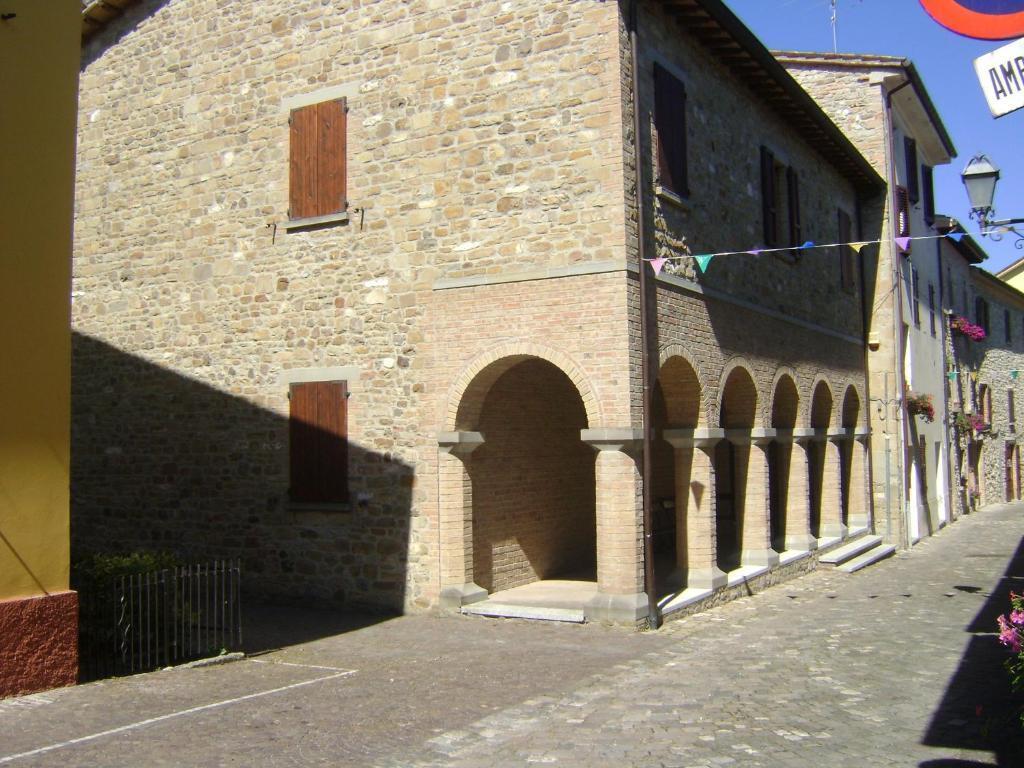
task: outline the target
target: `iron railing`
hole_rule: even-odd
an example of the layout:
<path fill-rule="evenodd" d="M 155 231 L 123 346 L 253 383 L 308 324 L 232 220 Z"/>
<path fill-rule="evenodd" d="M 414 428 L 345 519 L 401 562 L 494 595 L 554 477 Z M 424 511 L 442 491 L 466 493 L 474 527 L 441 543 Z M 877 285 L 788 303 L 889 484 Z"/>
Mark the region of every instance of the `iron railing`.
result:
<path fill-rule="evenodd" d="M 79 682 L 114 676 L 139 673 L 241 649 L 240 560 L 183 566 L 138 574 L 119 576 L 79 591 Z"/>

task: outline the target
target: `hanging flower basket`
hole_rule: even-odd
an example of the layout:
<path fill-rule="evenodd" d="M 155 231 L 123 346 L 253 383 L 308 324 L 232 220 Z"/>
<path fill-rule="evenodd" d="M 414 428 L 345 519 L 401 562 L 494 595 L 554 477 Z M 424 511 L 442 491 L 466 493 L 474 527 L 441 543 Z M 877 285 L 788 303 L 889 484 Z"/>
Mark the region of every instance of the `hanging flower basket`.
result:
<path fill-rule="evenodd" d="M 935 418 L 934 406 L 932 402 L 932 396 L 927 394 L 918 394 L 908 390 L 905 397 L 905 406 L 908 414 L 914 416 L 922 416 L 926 422 L 931 423 Z"/>
<path fill-rule="evenodd" d="M 956 332 L 975 342 L 983 341 L 987 335 L 984 329 L 980 326 L 972 323 L 962 316 L 957 316 L 951 322 L 951 328 Z"/>

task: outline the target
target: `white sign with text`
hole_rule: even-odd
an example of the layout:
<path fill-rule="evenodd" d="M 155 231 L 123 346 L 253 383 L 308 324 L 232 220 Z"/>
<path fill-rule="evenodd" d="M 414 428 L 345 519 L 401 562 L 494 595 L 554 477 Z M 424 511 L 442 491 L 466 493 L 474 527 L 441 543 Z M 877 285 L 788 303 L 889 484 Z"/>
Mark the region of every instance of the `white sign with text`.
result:
<path fill-rule="evenodd" d="M 994 117 L 999 117 L 1024 107 L 1024 37 L 976 59 L 974 65 L 990 109 Z"/>

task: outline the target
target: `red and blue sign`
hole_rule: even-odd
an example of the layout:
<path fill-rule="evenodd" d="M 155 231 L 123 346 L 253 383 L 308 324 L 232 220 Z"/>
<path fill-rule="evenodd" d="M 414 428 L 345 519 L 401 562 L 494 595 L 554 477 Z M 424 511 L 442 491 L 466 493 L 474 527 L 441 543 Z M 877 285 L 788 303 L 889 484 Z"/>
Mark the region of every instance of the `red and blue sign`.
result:
<path fill-rule="evenodd" d="M 954 32 L 972 38 L 991 40 L 1003 40 L 1024 37 L 1024 0 L 920 0 L 921 5 L 937 22 Z"/>

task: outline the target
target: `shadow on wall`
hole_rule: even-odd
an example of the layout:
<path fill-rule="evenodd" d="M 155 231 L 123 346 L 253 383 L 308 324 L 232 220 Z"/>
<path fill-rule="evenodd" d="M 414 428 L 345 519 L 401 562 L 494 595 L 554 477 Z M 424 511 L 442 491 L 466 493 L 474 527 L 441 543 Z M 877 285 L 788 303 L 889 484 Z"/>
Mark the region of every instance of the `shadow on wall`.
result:
<path fill-rule="evenodd" d="M 1024 700 L 1011 692 L 1004 664 L 1009 652 L 996 640 L 997 616 L 1009 612 L 1009 591 L 1021 591 L 1024 580 L 1024 540 L 1022 540 L 999 582 L 995 585 L 984 605 L 966 629 L 971 636 L 956 672 L 947 687 L 941 702 L 933 714 L 922 743 L 929 746 L 994 752 L 999 766 L 1020 766 L 1024 748 L 1024 734 L 1017 713 Z M 972 762 L 937 761 L 921 764 L 930 768 L 976 765 Z M 973 585 L 957 585 L 955 589 L 975 593 L 979 588 Z M 985 553 L 964 553 L 964 557 L 991 557 Z"/>
<path fill-rule="evenodd" d="M 75 332 L 72 351 L 72 415 L 71 524 L 73 549 L 110 552 L 143 549 L 170 551 L 190 561 L 237 557 L 242 560 L 245 602 L 278 602 L 339 605 L 400 612 L 406 598 L 413 468 L 395 459 L 349 444 L 349 507 L 323 511 L 296 508 L 288 502 L 289 420 L 279 414 L 119 350 L 99 340 Z M 239 384 L 245 384 L 246 371 L 238 370 Z"/>
<path fill-rule="evenodd" d="M 169 0 L 138 0 L 135 4 L 127 4 L 122 15 L 112 19 L 105 24 L 103 30 L 95 34 L 84 47 L 81 68 L 82 72 L 112 45 L 135 30 L 140 23 L 154 14 L 171 1 Z M 94 45 L 93 41 L 100 41 Z"/>

